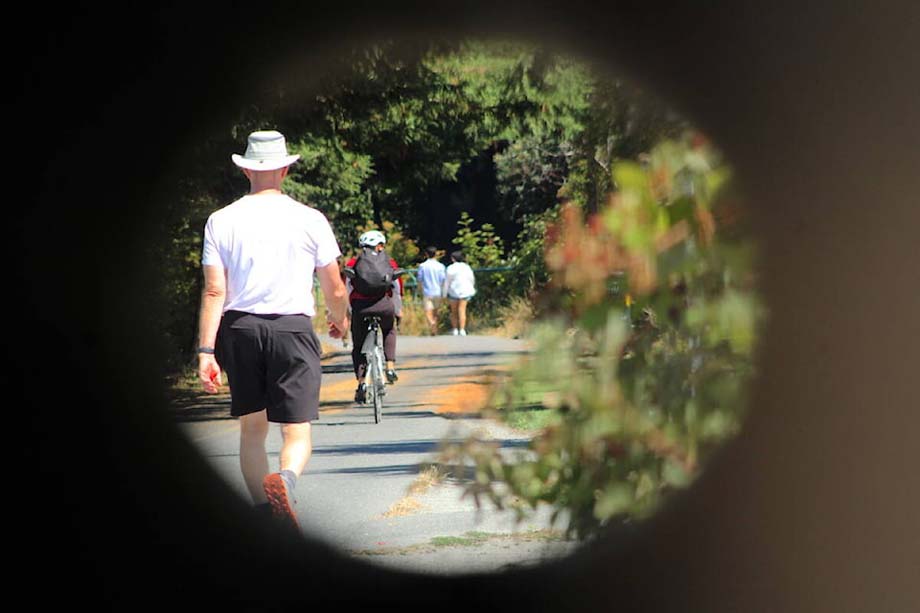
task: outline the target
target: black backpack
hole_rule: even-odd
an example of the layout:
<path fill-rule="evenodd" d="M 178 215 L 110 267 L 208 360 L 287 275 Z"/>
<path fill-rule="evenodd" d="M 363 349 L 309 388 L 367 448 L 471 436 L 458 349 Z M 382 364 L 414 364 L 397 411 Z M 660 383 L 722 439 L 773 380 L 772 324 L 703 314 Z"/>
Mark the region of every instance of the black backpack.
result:
<path fill-rule="evenodd" d="M 358 256 L 353 268 L 355 274 L 352 279 L 352 283 L 356 291 L 366 296 L 376 296 L 383 295 L 391 286 L 394 280 L 394 270 L 390 262 L 390 258 L 385 250 L 379 252 L 372 248 L 364 247 Z"/>

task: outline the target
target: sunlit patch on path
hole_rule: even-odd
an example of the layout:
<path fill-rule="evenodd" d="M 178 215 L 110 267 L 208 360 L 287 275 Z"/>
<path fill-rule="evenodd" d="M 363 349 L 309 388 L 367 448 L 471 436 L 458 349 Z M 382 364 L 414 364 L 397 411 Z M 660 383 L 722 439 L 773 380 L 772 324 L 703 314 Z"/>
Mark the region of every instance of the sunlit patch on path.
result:
<path fill-rule="evenodd" d="M 453 382 L 431 390 L 423 396 L 421 401 L 424 405 L 429 406 L 436 412 L 443 415 L 453 415 L 472 416 L 479 415 L 487 405 L 494 387 L 514 366 L 513 364 L 491 366 L 474 373 L 453 378 Z"/>
<path fill-rule="evenodd" d="M 347 376 L 342 380 L 337 380 L 322 384 L 320 392 L 320 411 L 324 414 L 334 414 L 339 413 L 351 407 L 353 403 L 356 385 L 356 381 L 353 376 Z M 396 385 L 403 384 L 413 379 L 416 371 L 408 370 L 425 366 L 426 362 L 421 360 L 396 364 L 399 379 Z M 324 381 L 328 379 L 328 375 L 324 375 Z"/>

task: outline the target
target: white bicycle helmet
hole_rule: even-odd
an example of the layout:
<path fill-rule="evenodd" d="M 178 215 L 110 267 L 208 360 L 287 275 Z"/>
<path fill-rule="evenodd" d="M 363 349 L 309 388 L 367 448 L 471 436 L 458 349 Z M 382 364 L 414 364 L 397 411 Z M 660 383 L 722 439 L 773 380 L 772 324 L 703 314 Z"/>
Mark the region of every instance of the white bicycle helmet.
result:
<path fill-rule="evenodd" d="M 379 244 L 385 244 L 386 240 L 384 234 L 381 232 L 376 230 L 372 230 L 361 234 L 358 240 L 358 245 L 361 246 L 374 247 Z"/>

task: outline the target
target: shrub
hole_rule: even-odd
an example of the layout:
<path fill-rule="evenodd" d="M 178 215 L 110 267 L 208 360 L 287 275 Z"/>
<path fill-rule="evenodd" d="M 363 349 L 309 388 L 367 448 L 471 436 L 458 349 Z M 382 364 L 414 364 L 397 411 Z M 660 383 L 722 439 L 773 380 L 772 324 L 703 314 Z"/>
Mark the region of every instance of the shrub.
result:
<path fill-rule="evenodd" d="M 644 518 L 660 506 L 669 492 L 691 484 L 715 448 L 739 431 L 745 411 L 745 387 L 755 371 L 752 358 L 758 328 L 764 313 L 754 282 L 755 244 L 729 224 L 738 218 L 739 200 L 730 180 L 730 171 L 703 139 L 664 142 L 650 152 L 643 164 L 621 162 L 612 167 L 612 182 L 619 188 L 596 214 L 585 214 L 577 204 L 562 206 L 556 223 L 548 225 L 545 260 L 549 276 L 541 319 L 531 328 L 534 351 L 493 394 L 489 413 L 500 419 L 528 407 L 553 412 L 556 417 L 535 436 L 527 453 L 504 456 L 496 446 L 474 439 L 444 446 L 443 461 L 474 472 L 468 493 L 522 513 L 544 502 L 554 507 L 557 517 L 568 517 L 568 532 L 587 537 L 612 521 Z"/>

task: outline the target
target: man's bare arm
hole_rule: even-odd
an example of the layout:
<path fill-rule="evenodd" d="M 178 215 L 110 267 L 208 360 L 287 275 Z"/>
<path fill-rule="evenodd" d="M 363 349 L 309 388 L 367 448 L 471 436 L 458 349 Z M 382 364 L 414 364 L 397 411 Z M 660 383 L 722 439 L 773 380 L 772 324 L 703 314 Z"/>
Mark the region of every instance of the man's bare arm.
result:
<path fill-rule="evenodd" d="M 204 284 L 202 291 L 199 319 L 198 347 L 214 347 L 226 296 L 226 280 L 224 268 L 217 266 L 203 266 Z M 220 369 L 213 354 L 198 353 L 199 365 L 198 369 L 199 379 L 205 390 L 211 393 L 216 393 L 220 385 Z"/>
<path fill-rule="evenodd" d="M 347 289 L 341 277 L 340 270 L 337 262 L 334 261 L 328 265 L 317 269 L 317 274 L 321 289 L 324 295 L 330 323 L 338 330 L 344 333 L 348 327 L 347 315 L 348 304 Z"/>

